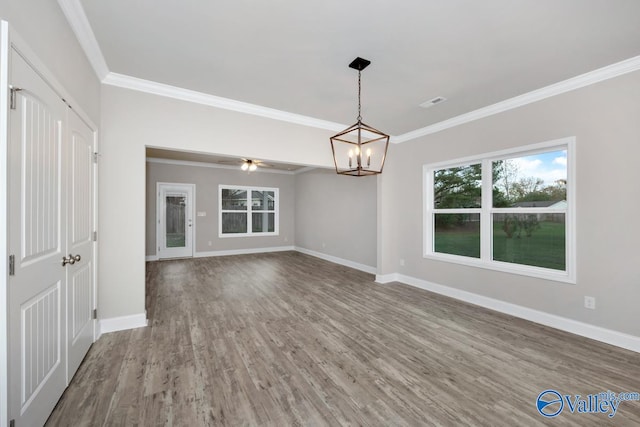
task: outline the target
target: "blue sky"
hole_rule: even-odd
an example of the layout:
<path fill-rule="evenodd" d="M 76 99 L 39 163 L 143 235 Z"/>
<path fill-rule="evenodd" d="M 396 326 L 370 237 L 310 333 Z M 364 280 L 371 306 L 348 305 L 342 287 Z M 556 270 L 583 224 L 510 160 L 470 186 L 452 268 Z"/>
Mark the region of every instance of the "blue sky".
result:
<path fill-rule="evenodd" d="M 544 182 L 543 186 L 552 185 L 559 179 L 567 179 L 567 172 L 566 168 L 567 160 L 567 154 L 566 150 L 561 150 L 550 152 L 522 157 L 513 159 L 508 159 L 518 166 L 519 178 L 530 177 L 541 178 Z"/>

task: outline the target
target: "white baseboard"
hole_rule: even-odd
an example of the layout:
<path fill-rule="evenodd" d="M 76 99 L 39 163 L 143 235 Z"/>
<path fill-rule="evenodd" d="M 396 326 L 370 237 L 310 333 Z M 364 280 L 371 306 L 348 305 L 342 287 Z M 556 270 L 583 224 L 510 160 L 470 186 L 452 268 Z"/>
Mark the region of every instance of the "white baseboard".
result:
<path fill-rule="evenodd" d="M 389 273 L 391 274 L 386 274 L 382 275 L 376 274 L 375 282 L 382 284 L 385 284 L 397 281 L 400 281 L 398 273 Z"/>
<path fill-rule="evenodd" d="M 394 278 L 399 282 L 476 305 L 537 323 L 605 343 L 640 353 L 640 337 L 627 334 L 555 315 L 480 295 L 450 287 L 437 284 L 413 277 L 395 273 L 375 277 L 378 283 L 388 283 Z"/>
<path fill-rule="evenodd" d="M 377 269 L 374 267 L 359 263 L 337 257 L 296 246 L 295 250 L 302 253 L 322 259 L 338 264 L 342 265 L 362 271 L 372 274 L 376 274 Z"/>
<path fill-rule="evenodd" d="M 239 255 L 261 253 L 277 252 L 286 251 L 291 251 L 295 250 L 293 246 L 283 246 L 279 247 L 255 248 L 246 249 L 228 250 L 211 251 L 201 252 L 196 252 L 193 254 L 193 258 L 198 258 L 235 255 Z M 161 258 L 157 255 L 149 255 L 145 257 L 146 261 L 157 261 Z"/>
<path fill-rule="evenodd" d="M 142 313 L 140 314 L 102 319 L 99 320 L 99 336 L 105 333 L 113 332 L 143 327 L 147 327 L 148 323 L 146 313 Z"/>
<path fill-rule="evenodd" d="M 194 258 L 211 257 L 221 256 L 250 254 L 275 252 L 290 251 L 294 251 L 294 246 L 282 246 L 278 247 L 254 248 L 246 249 L 226 250 L 214 251 L 202 252 L 198 252 L 194 253 Z"/>

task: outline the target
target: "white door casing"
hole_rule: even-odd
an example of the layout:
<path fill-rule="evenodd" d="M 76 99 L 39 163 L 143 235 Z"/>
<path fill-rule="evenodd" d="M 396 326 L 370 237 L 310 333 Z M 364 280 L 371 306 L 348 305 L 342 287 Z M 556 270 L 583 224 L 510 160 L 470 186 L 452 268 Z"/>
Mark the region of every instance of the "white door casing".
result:
<path fill-rule="evenodd" d="M 192 257 L 194 241 L 193 207 L 195 190 L 195 184 L 157 183 L 157 213 L 156 217 L 157 255 L 159 259 Z"/>
<path fill-rule="evenodd" d="M 42 425 L 67 385 L 66 332 L 65 328 L 66 300 L 66 269 L 62 267 L 61 260 L 64 254 L 67 225 L 65 219 L 66 207 L 65 176 L 63 172 L 68 166 L 63 147 L 64 130 L 63 124 L 68 108 L 57 95 L 16 52 L 11 53 L 11 77 L 13 87 L 22 89 L 15 93 L 15 109 L 10 111 L 9 133 L 9 252 L 15 256 L 15 275 L 10 276 L 8 285 L 9 327 L 9 415 L 20 425 Z"/>
<path fill-rule="evenodd" d="M 8 22 L 0 20 L 0 99 L 5 101 L 0 103 L 0 228 L 0 260 L 7 260 L 9 256 L 8 249 L 8 156 L 8 110 L 9 106 L 6 101 L 9 97 L 9 27 Z M 5 427 L 8 420 L 8 338 L 7 334 L 8 328 L 8 307 L 7 292 L 9 268 L 8 262 L 0 262 L 0 305 L 3 309 L 0 313 L 0 330 L 5 332 L 0 334 L 0 427 Z"/>

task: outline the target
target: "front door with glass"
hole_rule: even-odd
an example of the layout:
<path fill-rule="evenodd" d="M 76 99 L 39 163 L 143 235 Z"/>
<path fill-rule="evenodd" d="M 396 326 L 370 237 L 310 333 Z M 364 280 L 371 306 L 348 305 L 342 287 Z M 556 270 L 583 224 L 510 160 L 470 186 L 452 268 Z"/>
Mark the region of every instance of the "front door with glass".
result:
<path fill-rule="evenodd" d="M 194 184 L 157 183 L 157 190 L 158 197 L 157 206 L 157 244 L 158 258 L 176 258 L 193 256 L 193 208 Z"/>

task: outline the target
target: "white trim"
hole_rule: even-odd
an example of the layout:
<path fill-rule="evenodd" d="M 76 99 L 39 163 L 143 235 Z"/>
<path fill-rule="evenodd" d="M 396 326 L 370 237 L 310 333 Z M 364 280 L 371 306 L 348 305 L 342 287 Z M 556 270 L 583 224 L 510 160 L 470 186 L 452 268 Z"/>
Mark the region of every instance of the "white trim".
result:
<path fill-rule="evenodd" d="M 9 83 L 8 78 L 10 50 L 9 25 L 6 21 L 0 20 L 0 101 L 0 150 L 0 228 L 0 285 L 0 308 L 2 308 L 0 316 L 0 426 L 6 426 L 8 419 L 8 394 L 9 390 L 8 379 L 8 318 L 9 314 L 8 299 L 8 270 L 7 262 L 9 254 L 8 249 L 8 115 Z"/>
<path fill-rule="evenodd" d="M 473 163 L 479 163 L 482 159 L 487 158 L 491 160 L 497 160 L 515 154 L 530 155 L 543 153 L 554 147 L 567 144 L 571 141 L 575 141 L 576 136 L 570 136 L 552 140 L 530 144 L 520 147 L 516 147 L 495 151 L 484 153 L 481 152 L 476 154 L 459 158 L 431 163 L 425 165 L 434 169 L 460 166 L 464 166 Z"/>
<path fill-rule="evenodd" d="M 138 328 L 148 326 L 148 321 L 145 313 L 112 318 L 100 319 L 99 324 L 100 335 L 107 333 Z"/>
<path fill-rule="evenodd" d="M 320 168 L 318 167 L 312 166 L 308 166 L 296 170 L 292 172 L 295 174 L 295 175 L 303 173 L 314 170 Z M 326 169 L 328 169 L 327 167 Z"/>
<path fill-rule="evenodd" d="M 295 249 L 296 251 L 328 261 L 372 274 L 376 274 L 377 269 L 374 267 L 352 261 L 330 255 L 318 252 L 308 249 L 296 246 Z"/>
<path fill-rule="evenodd" d="M 92 162 L 93 186 L 93 198 L 92 202 L 93 206 L 93 216 L 92 220 L 93 224 L 93 231 L 97 234 L 96 239 L 92 242 L 93 258 L 93 308 L 97 309 L 98 305 L 99 277 L 99 258 L 100 254 L 98 241 L 99 235 L 99 165 L 99 161 Z M 94 136 L 93 145 L 94 153 L 99 153 L 99 135 L 98 130 L 94 130 L 93 135 Z M 100 334 L 99 329 L 99 325 L 97 320 L 93 320 L 93 342 L 96 342 Z"/>
<path fill-rule="evenodd" d="M 64 14 L 79 43 L 84 51 L 99 80 L 103 80 L 109 73 L 109 70 L 94 33 L 82 6 L 79 0 L 58 0 L 58 3 Z"/>
<path fill-rule="evenodd" d="M 346 125 L 288 112 L 258 105 L 248 103 L 169 85 L 129 76 L 111 72 L 102 80 L 102 83 L 109 85 L 138 91 L 180 100 L 243 113 L 291 123 L 325 130 L 340 131 L 347 127 Z"/>
<path fill-rule="evenodd" d="M 376 274 L 375 281 L 377 283 L 382 284 L 386 284 L 399 281 L 399 274 L 397 273 L 391 273 L 389 274 Z"/>
<path fill-rule="evenodd" d="M 148 255 L 145 257 L 145 261 L 148 262 L 158 261 L 159 260 L 159 256 L 157 255 Z"/>
<path fill-rule="evenodd" d="M 395 276 L 398 282 L 459 300 L 550 327 L 636 352 L 640 352 L 640 337 L 608 329 L 552 314 L 465 291 L 447 286 L 434 283 L 413 277 L 397 273 L 392 273 L 384 276 Z"/>
<path fill-rule="evenodd" d="M 216 251 L 198 252 L 194 253 L 194 258 L 213 257 L 223 256 L 252 254 L 278 252 L 291 251 L 295 250 L 294 246 L 281 246 L 279 247 L 251 248 L 249 249 L 222 250 Z"/>
<path fill-rule="evenodd" d="M 145 161 L 149 163 L 165 164 L 185 166 L 204 167 L 209 168 L 233 170 L 242 173 L 246 174 L 249 172 L 241 171 L 240 166 L 222 165 L 213 163 L 190 161 L 168 159 L 148 157 Z M 275 169 L 267 169 L 267 168 L 258 166 L 256 170 L 250 173 L 260 172 L 261 173 L 272 173 L 289 175 L 293 175 L 298 171 L 286 171 Z M 310 168 L 302 168 L 306 170 Z"/>
<path fill-rule="evenodd" d="M 393 138 L 393 143 L 402 143 L 467 123 L 526 105 L 574 90 L 610 79 L 635 71 L 640 70 L 640 56 L 636 56 L 556 83 L 479 109 L 412 131 L 402 134 Z"/>

